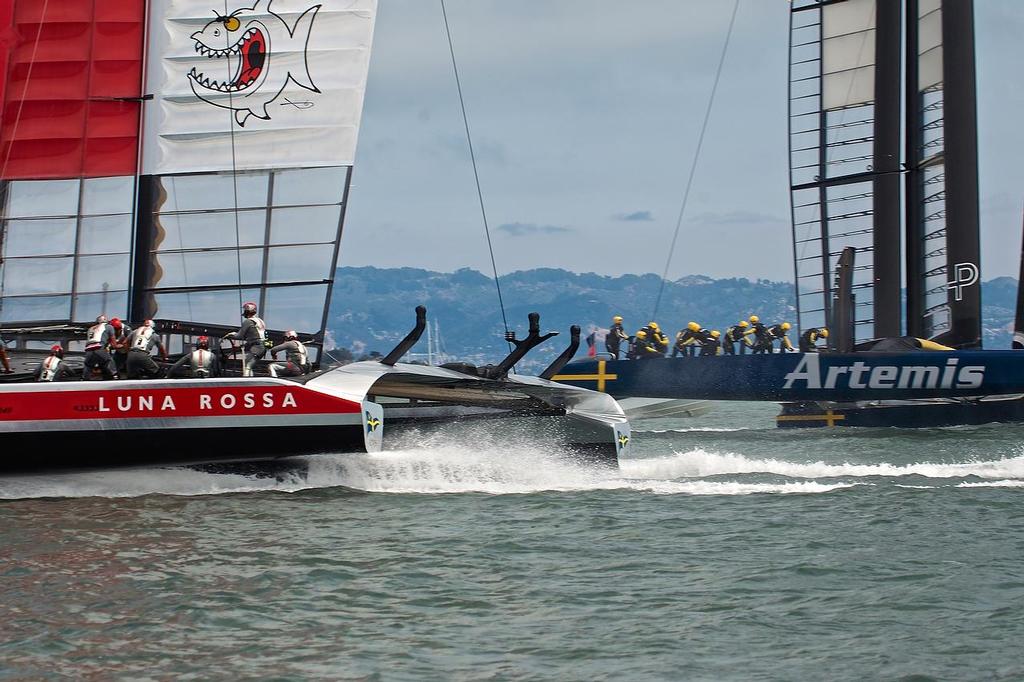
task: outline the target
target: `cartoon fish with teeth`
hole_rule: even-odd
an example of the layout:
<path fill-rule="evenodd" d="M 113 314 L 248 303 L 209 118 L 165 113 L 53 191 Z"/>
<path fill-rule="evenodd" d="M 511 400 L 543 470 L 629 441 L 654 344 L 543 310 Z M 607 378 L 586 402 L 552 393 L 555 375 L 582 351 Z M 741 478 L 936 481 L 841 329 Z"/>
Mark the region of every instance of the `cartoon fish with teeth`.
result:
<path fill-rule="evenodd" d="M 273 0 L 267 0 L 265 12 L 258 11 L 264 0 L 257 0 L 251 7 L 237 9 L 228 16 L 217 14 L 216 18 L 190 36 L 195 43 L 195 51 L 209 59 L 226 60 L 209 69 L 215 76 L 193 68 L 188 75 L 191 87 L 196 96 L 213 105 L 234 110 L 234 117 L 240 127 L 251 116 L 266 120 L 271 118 L 267 108 L 282 92 L 290 79 L 302 88 L 319 93 L 309 74 L 306 51 L 314 19 L 321 5 L 315 5 L 304 11 L 291 28 L 281 16 L 269 10 Z M 302 54 L 301 74 L 272 64 L 272 55 L 289 53 Z"/>

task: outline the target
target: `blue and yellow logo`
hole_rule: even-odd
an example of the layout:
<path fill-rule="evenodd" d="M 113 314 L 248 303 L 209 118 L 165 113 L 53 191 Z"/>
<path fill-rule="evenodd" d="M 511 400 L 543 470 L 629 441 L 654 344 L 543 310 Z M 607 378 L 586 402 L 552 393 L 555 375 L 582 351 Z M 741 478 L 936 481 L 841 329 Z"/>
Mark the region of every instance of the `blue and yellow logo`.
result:
<path fill-rule="evenodd" d="M 365 413 L 367 434 L 374 432 L 380 426 L 381 422 L 380 420 L 374 417 L 367 411 Z"/>
<path fill-rule="evenodd" d="M 618 446 L 620 451 L 626 447 L 630 440 L 629 436 L 621 433 L 618 437 Z"/>

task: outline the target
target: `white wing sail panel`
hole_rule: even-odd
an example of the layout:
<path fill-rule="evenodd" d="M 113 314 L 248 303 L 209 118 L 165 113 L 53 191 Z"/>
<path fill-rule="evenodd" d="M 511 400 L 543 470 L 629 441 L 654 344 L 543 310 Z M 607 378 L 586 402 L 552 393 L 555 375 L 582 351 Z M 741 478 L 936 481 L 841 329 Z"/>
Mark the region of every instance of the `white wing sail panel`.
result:
<path fill-rule="evenodd" d="M 352 165 L 354 157 L 370 55 L 376 0 L 358 0 L 342 3 L 289 0 L 155 0 L 150 11 L 150 44 L 147 66 L 147 90 L 155 99 L 146 106 L 143 151 L 143 174 L 154 174 Z"/>

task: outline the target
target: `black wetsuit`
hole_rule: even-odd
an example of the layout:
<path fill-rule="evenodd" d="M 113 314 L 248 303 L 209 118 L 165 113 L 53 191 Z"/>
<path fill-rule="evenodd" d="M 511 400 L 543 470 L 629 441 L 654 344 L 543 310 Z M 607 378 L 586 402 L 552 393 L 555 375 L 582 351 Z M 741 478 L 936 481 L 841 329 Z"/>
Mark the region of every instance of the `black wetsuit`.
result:
<path fill-rule="evenodd" d="M 611 327 L 605 337 L 605 346 L 607 351 L 617 360 L 619 356 L 621 348 L 621 342 L 625 340 L 628 341 L 629 337 L 625 334 L 623 326 L 619 323 L 615 323 Z"/>
<path fill-rule="evenodd" d="M 757 322 L 751 324 L 748 334 L 753 335 L 754 339 L 752 353 L 757 354 L 772 353 L 772 343 L 771 339 L 768 335 L 767 328 L 762 322 Z"/>
<path fill-rule="evenodd" d="M 696 348 L 700 343 L 699 332 L 695 332 L 688 329 L 684 329 L 677 333 L 675 343 L 673 347 L 672 357 L 679 355 L 692 357 L 696 355 Z"/>
<path fill-rule="evenodd" d="M 799 342 L 799 350 L 802 352 L 818 352 L 819 348 L 816 346 L 816 342 L 821 336 L 822 328 L 812 328 L 802 333 L 800 337 Z"/>
<path fill-rule="evenodd" d="M 701 350 L 700 357 L 709 357 L 716 356 L 720 353 L 719 344 L 719 339 L 712 335 L 710 330 L 703 329 L 697 333 L 701 335 L 699 341 Z"/>
<path fill-rule="evenodd" d="M 668 338 L 659 330 L 655 330 L 648 325 L 641 330 L 646 332 L 648 345 L 658 356 L 664 356 L 668 349 L 669 345 Z"/>
<path fill-rule="evenodd" d="M 630 359 L 653 359 L 663 357 L 663 354 L 657 350 L 649 338 L 641 339 L 633 337 L 628 357 Z"/>
<path fill-rule="evenodd" d="M 767 335 L 768 353 L 774 353 L 773 342 L 777 340 L 780 342 L 780 347 L 778 352 L 783 353 L 787 351 L 793 351 L 794 349 L 787 335 L 787 331 L 782 328 L 781 324 L 776 324 L 766 330 Z"/>
<path fill-rule="evenodd" d="M 748 345 L 745 336 L 746 328 L 736 325 L 728 327 L 721 339 L 721 346 L 724 354 L 737 354 L 735 344 L 739 342 L 739 349 L 738 354 L 745 354 Z"/>

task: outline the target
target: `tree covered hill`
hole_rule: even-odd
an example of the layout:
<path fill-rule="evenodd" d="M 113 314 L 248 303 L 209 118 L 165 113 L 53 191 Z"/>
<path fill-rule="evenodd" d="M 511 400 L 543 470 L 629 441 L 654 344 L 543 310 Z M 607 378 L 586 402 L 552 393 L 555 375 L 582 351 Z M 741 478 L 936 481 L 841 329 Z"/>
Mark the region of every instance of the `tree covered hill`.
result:
<path fill-rule="evenodd" d="M 334 343 L 360 353 L 372 351 L 387 352 L 413 326 L 415 305 L 426 305 L 429 319 L 438 321 L 446 352 L 457 358 L 479 363 L 492 362 L 508 353 L 503 338 L 504 327 L 492 278 L 468 268 L 445 274 L 418 268 L 338 268 L 328 325 Z M 613 315 L 623 315 L 629 333 L 649 322 L 660 285 L 660 278 L 653 274 L 612 277 L 547 268 L 515 272 L 499 278 L 509 326 L 522 336 L 526 330 L 528 312 L 540 313 L 542 331 L 555 330 L 563 333 L 530 355 L 531 367 L 541 367 L 565 348 L 570 325 L 579 323 L 585 336 L 590 326 L 607 327 Z M 709 328 L 724 328 L 754 313 L 771 322 L 796 321 L 793 292 L 791 283 L 739 278 L 715 279 L 697 275 L 666 283 L 656 320 L 671 335 L 692 319 Z M 984 283 L 986 348 L 1008 348 L 1016 294 L 1016 279 L 1000 278 Z M 426 352 L 424 341 L 413 352 Z"/>

